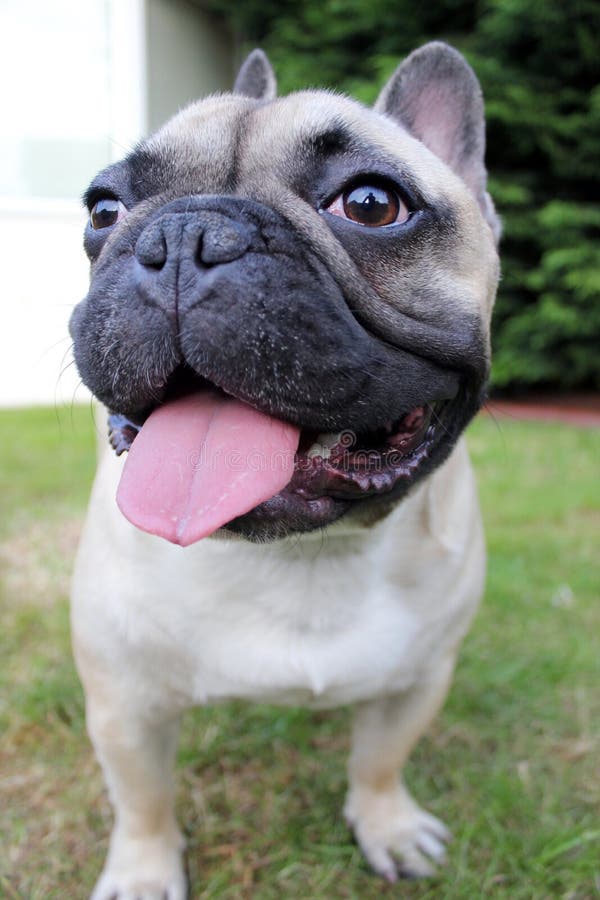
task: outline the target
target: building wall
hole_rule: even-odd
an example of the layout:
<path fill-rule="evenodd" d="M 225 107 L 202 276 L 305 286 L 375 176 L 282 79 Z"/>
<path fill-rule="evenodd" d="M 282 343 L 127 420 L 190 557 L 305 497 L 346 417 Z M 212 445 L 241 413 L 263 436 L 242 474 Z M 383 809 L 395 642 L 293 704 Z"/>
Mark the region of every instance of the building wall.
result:
<path fill-rule="evenodd" d="M 147 122 L 150 131 L 155 130 L 178 109 L 201 96 L 231 88 L 234 78 L 232 41 L 197 5 L 186 0 L 147 0 L 147 50 L 148 96 Z"/>

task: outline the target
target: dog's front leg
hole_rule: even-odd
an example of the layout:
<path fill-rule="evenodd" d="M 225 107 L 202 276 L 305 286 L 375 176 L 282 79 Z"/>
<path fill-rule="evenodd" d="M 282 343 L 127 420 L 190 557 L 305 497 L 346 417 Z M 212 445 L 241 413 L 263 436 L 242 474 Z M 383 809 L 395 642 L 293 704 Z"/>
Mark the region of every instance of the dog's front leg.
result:
<path fill-rule="evenodd" d="M 361 704 L 356 711 L 353 732 L 353 744 L 349 764 L 349 787 L 344 813 L 368 862 L 375 871 L 390 881 L 396 881 L 400 872 L 408 877 L 433 875 L 435 862 L 443 862 L 445 855 L 445 845 L 450 836 L 448 829 L 438 819 L 421 809 L 413 799 L 401 779 L 400 772 L 414 746 L 441 707 L 447 693 L 454 665 L 452 658 L 441 665 L 423 681 L 403 693 Z"/>
<path fill-rule="evenodd" d="M 116 815 L 106 864 L 90 900 L 185 900 L 187 887 L 182 857 L 184 841 L 175 820 L 174 807 L 173 766 L 178 734 L 178 720 L 149 715 L 112 696 L 108 704 L 106 698 L 87 690 L 87 713 L 88 729 L 104 774 Z"/>

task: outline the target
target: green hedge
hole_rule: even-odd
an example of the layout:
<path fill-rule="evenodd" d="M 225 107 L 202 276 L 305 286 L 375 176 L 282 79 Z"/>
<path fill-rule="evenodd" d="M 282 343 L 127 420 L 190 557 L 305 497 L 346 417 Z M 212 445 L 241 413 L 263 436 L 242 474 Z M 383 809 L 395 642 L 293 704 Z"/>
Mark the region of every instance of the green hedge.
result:
<path fill-rule="evenodd" d="M 401 57 L 428 39 L 445 39 L 463 51 L 479 75 L 487 101 L 489 185 L 505 225 L 502 246 L 503 273 L 494 322 L 493 386 L 504 391 L 537 388 L 600 389 L 600 207 L 597 203 L 600 150 L 600 6 L 596 0 L 527 0 L 436 0 L 432 3 L 415 3 L 409 0 L 245 0 L 237 5 L 224 0 L 207 0 L 206 7 L 224 18 L 246 48 L 261 44 L 274 62 L 282 92 L 315 84 L 339 88 L 370 104 Z"/>

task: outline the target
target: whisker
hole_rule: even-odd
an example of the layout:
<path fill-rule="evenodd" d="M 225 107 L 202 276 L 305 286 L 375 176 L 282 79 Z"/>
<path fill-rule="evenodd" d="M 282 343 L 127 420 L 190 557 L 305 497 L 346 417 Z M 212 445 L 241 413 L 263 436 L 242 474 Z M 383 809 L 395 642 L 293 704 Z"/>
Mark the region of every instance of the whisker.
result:
<path fill-rule="evenodd" d="M 493 402 L 489 400 L 486 400 L 482 407 L 486 412 L 486 413 L 492 420 L 498 434 L 501 438 L 504 449 L 506 452 L 506 437 L 503 431 L 501 422 L 495 413 L 493 407 Z"/>
<path fill-rule="evenodd" d="M 445 435 L 450 437 L 451 433 L 441 418 L 438 414 L 434 407 L 431 407 L 431 412 L 432 418 L 437 426 L 443 429 Z"/>

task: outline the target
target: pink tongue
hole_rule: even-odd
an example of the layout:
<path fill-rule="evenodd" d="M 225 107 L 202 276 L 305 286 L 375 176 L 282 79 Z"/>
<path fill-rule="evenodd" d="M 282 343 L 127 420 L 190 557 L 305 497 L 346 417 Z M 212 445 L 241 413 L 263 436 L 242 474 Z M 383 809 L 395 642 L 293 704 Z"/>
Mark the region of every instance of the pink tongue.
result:
<path fill-rule="evenodd" d="M 174 543 L 186 546 L 210 534 L 223 525 L 277 494 L 291 480 L 300 433 L 299 429 L 257 411 L 243 402 L 211 392 L 191 395 L 169 402 L 155 410 L 145 422 L 129 451 L 117 493 L 118 506 L 127 519 L 142 530 L 165 538 Z"/>

